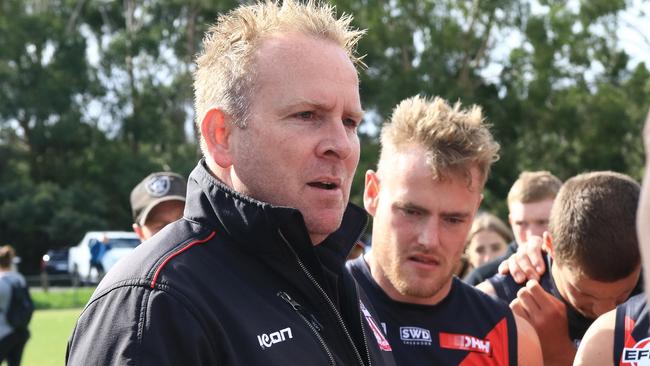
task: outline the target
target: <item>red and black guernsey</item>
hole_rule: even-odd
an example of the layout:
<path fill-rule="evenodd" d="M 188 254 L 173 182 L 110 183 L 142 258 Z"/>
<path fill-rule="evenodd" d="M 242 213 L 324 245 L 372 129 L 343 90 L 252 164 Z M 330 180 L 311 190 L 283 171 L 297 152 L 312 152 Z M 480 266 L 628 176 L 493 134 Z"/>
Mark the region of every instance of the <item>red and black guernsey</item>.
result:
<path fill-rule="evenodd" d="M 398 365 L 517 365 L 517 332 L 513 314 L 507 305 L 495 300 L 454 277 L 452 287 L 447 297 L 435 306 L 404 303 L 392 300 L 379 286 L 372 277 L 368 266 L 364 258 L 360 257 L 347 263 L 347 267 L 372 302 L 392 348 L 395 360 Z"/>
<path fill-rule="evenodd" d="M 644 293 L 632 297 L 626 302 L 618 306 L 616 310 L 616 321 L 614 335 L 614 365 L 626 366 L 637 365 L 637 363 L 650 360 L 650 317 L 646 298 Z"/>

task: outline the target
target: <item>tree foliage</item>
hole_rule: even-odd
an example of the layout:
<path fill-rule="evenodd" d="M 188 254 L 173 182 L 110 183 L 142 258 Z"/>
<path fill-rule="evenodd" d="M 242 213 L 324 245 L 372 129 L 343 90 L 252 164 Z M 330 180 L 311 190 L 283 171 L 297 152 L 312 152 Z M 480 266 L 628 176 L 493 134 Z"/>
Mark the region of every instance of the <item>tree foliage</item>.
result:
<path fill-rule="evenodd" d="M 12 243 L 24 259 L 23 270 L 36 271 L 40 256 L 46 249 L 72 245 L 88 230 L 130 229 L 129 192 L 135 184 L 153 170 L 171 170 L 187 175 L 199 157 L 193 120 L 191 74 L 202 35 L 218 14 L 238 5 L 238 0 L 146 0 L 98 1 L 76 0 L 5 0 L 0 3 L 0 243 Z M 484 208 L 505 216 L 505 194 L 520 171 L 547 169 L 564 179 L 582 171 L 607 169 L 623 172 L 639 179 L 642 173 L 641 122 L 650 104 L 650 72 L 645 64 L 634 65 L 616 37 L 620 13 L 630 4 L 623 0 L 560 1 L 470 0 L 336 0 L 338 11 L 353 13 L 355 26 L 369 30 L 358 47 L 368 67 L 360 72 L 362 100 L 368 114 L 359 167 L 352 190 L 352 200 L 360 205 L 365 171 L 375 167 L 379 151 L 376 131 L 399 101 L 414 94 L 439 95 L 451 101 L 481 105 L 502 147 L 501 160 L 494 166 L 485 193 Z"/>

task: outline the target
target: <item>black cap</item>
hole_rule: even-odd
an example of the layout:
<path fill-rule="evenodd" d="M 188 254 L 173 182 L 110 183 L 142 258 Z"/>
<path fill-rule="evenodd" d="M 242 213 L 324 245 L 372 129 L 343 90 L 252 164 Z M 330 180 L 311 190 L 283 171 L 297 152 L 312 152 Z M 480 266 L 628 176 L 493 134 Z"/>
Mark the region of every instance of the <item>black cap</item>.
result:
<path fill-rule="evenodd" d="M 186 183 L 184 178 L 176 173 L 164 172 L 157 172 L 149 175 L 134 188 L 130 195 L 130 201 L 134 222 L 140 225 L 144 224 L 149 213 L 155 206 L 162 202 L 173 200 L 185 202 L 186 188 Z"/>

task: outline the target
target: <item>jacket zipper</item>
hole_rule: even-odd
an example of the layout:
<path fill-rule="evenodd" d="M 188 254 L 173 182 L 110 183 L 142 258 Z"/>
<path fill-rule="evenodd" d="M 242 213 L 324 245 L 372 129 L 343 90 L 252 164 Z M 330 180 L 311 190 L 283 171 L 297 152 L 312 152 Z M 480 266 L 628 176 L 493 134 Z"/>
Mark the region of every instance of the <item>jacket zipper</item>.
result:
<path fill-rule="evenodd" d="M 368 361 L 370 366 L 371 364 L 371 358 L 369 349 L 368 345 L 368 341 L 366 335 L 364 324 L 365 315 L 364 314 L 360 314 L 360 322 L 366 353 L 368 356 Z M 355 280 L 355 282 L 354 282 L 357 292 L 358 295 L 359 293 L 359 287 Z M 360 300 L 360 295 L 359 297 L 359 302 Z"/>
<path fill-rule="evenodd" d="M 365 364 L 355 345 L 349 332 L 346 327 L 341 315 L 332 301 L 324 290 L 309 271 L 304 264 L 300 259 L 297 254 L 281 231 L 282 230 L 278 230 L 279 235 L 290 250 L 293 253 L 296 260 L 302 270 L 306 275 L 312 283 L 326 300 L 329 306 L 333 311 L 336 317 L 339 324 L 342 328 L 349 342 L 360 365 L 365 365 Z M 370 356 L 368 353 L 369 359 L 368 366 L 371 366 L 370 360 Z M 364 343 L 366 341 L 364 335 Z M 362 333 L 363 331 L 363 325 L 362 327 Z"/>
<path fill-rule="evenodd" d="M 330 361 L 330 365 L 335 366 L 336 363 L 332 354 L 325 342 L 320 334 L 321 329 L 322 331 L 322 326 L 313 315 L 306 312 L 301 305 L 294 300 L 284 291 L 281 291 L 276 294 L 291 306 L 305 322 L 316 336 L 321 344 L 327 355 Z"/>
<path fill-rule="evenodd" d="M 368 355 L 368 366 L 372 366 L 371 356 L 368 345 L 368 341 L 367 336 L 365 330 L 364 323 L 365 315 L 360 313 L 360 319 L 362 335 L 367 357 Z M 360 239 L 362 234 L 366 231 L 368 224 L 367 220 L 363 228 L 360 233 L 357 237 L 355 241 L 355 245 Z M 361 301 L 360 291 L 359 286 L 355 280 L 353 280 L 355 287 L 357 295 L 359 301 Z"/>

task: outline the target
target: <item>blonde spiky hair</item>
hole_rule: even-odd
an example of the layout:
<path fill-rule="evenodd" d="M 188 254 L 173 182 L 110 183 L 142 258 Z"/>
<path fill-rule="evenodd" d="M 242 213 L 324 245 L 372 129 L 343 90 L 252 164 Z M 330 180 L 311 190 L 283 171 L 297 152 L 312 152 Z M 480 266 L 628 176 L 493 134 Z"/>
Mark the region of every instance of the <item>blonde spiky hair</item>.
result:
<path fill-rule="evenodd" d="M 426 161 L 431 168 L 434 179 L 441 179 L 451 172 L 458 172 L 463 174 L 471 185 L 471 175 L 470 170 L 473 165 L 477 166 L 481 175 L 481 186 L 485 183 L 491 164 L 498 160 L 499 145 L 493 138 L 488 126 L 483 119 L 481 108 L 475 105 L 463 111 L 459 101 L 452 107 L 443 99 L 436 97 L 431 100 L 420 96 L 414 96 L 403 101 L 394 109 L 391 121 L 382 128 L 381 135 L 381 142 L 382 148 L 379 166 L 380 171 L 383 162 L 388 155 L 406 145 L 414 143 L 426 148 Z"/>

